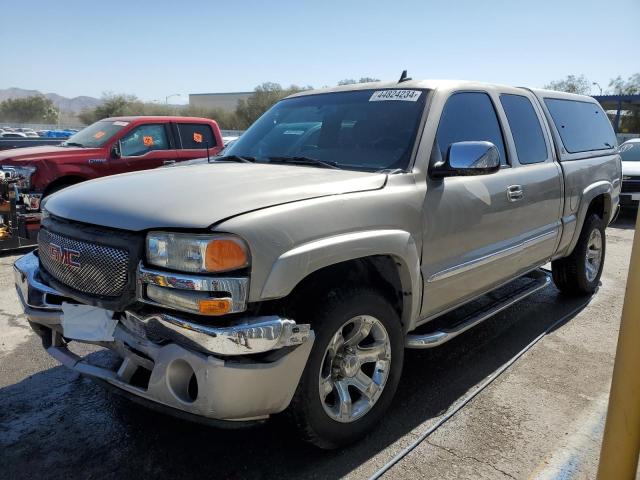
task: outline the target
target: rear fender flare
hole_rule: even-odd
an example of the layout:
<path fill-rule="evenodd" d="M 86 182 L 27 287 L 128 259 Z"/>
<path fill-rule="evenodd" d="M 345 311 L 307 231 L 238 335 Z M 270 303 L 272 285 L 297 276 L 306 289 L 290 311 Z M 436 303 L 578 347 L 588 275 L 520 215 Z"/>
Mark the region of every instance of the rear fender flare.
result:
<path fill-rule="evenodd" d="M 586 217 L 588 211 L 592 201 L 600 195 L 604 195 L 604 216 L 605 224 L 608 224 L 614 214 L 612 206 L 612 199 L 614 190 L 611 182 L 604 180 L 590 184 L 583 190 L 580 205 L 576 217 L 576 227 L 571 241 L 566 251 L 569 255 L 573 250 L 579 239 Z"/>

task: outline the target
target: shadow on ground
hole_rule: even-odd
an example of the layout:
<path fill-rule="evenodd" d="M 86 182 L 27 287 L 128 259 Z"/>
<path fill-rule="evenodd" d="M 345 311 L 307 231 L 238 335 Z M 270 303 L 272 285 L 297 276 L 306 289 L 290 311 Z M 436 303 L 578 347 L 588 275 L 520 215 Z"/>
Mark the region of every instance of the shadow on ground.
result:
<path fill-rule="evenodd" d="M 51 368 L 0 390 L 0 461 L 4 478 L 162 478 L 176 479 L 209 476 L 220 478 L 322 478 L 346 475 L 423 423 L 440 415 L 468 391 L 494 371 L 555 322 L 577 308 L 585 306 L 588 300 L 562 298 L 551 286 L 436 350 L 407 351 L 403 377 L 391 409 L 375 432 L 356 445 L 337 451 L 322 451 L 300 442 L 283 418 L 275 418 L 263 426 L 236 431 L 226 431 L 184 422 L 144 409 L 61 367 Z M 392 448 L 379 458 L 381 464 L 397 452 Z M 11 357 L 20 358 L 20 351 Z"/>

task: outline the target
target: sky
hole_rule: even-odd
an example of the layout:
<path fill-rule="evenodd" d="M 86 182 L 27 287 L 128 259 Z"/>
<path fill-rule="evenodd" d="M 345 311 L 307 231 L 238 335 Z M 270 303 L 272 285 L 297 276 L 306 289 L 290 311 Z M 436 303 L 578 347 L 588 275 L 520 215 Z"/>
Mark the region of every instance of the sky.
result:
<path fill-rule="evenodd" d="M 374 0 L 284 0 L 180 1 L 114 0 L 102 1 L 0 0 L 0 88 L 17 87 L 57 93 L 69 97 L 84 95 L 99 97 L 105 92 L 133 94 L 146 101 L 165 101 L 165 96 L 179 93 L 169 103 L 187 103 L 189 93 L 249 91 L 263 82 L 319 87 L 332 86 L 344 78 L 372 77 L 395 81 L 406 68 L 412 78 L 441 78 L 473 80 L 536 87 L 571 74 L 583 74 L 606 89 L 610 79 L 619 75 L 626 78 L 640 70 L 640 0 L 537 0 L 533 1 L 399 0 L 381 2 Z"/>

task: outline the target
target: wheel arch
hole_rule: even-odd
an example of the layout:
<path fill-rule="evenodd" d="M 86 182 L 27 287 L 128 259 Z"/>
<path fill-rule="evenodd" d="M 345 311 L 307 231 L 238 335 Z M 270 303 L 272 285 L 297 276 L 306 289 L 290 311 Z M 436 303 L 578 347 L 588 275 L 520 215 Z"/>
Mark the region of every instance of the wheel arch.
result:
<path fill-rule="evenodd" d="M 79 183 L 88 179 L 80 175 L 66 175 L 56 179 L 52 182 L 45 188 L 43 194 L 43 198 L 55 192 L 61 188 Z"/>
<path fill-rule="evenodd" d="M 384 292 L 392 302 L 396 303 L 404 331 L 411 329 L 419 310 L 422 291 L 418 249 L 409 232 L 398 230 L 377 230 L 339 235 L 307 243 L 283 253 L 274 264 L 260 293 L 263 300 L 280 299 L 299 292 L 312 285 L 319 284 L 323 286 L 341 285 L 360 282 L 374 286 Z"/>
<path fill-rule="evenodd" d="M 613 210 L 614 206 L 613 197 L 613 185 L 607 181 L 599 181 L 588 186 L 583 190 L 582 199 L 576 217 L 576 227 L 573 234 L 572 239 L 566 250 L 567 255 L 573 251 L 578 241 L 586 219 L 591 213 L 596 213 L 604 220 L 606 225 L 610 222 L 614 214 Z"/>

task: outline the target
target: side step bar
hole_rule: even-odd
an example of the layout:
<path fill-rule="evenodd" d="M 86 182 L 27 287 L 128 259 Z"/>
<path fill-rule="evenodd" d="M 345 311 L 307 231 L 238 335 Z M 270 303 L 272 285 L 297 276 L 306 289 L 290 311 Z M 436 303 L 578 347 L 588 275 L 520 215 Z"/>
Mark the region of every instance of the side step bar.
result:
<path fill-rule="evenodd" d="M 450 328 L 444 328 L 423 334 L 408 334 L 405 341 L 405 348 L 425 349 L 437 347 L 443 344 L 484 321 L 534 293 L 548 286 L 551 281 L 550 275 L 544 270 L 539 269 L 533 271 L 526 275 L 527 278 L 531 278 L 532 282 L 528 285 L 516 290 L 503 300 L 488 307 L 472 314 L 459 323 Z"/>

